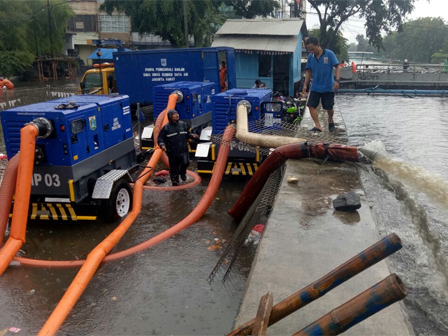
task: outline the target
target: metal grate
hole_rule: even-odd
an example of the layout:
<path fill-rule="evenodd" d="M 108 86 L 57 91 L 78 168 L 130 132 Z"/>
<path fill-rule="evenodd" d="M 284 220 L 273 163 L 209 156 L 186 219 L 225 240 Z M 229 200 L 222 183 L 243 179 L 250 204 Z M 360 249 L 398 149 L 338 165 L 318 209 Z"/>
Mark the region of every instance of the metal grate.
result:
<path fill-rule="evenodd" d="M 68 97 L 76 95 L 78 91 L 78 86 L 55 87 L 47 86 L 42 88 L 20 89 L 8 90 L 4 89 L 0 89 L 0 111 L 16 107 L 47 101 L 59 98 Z"/>
<path fill-rule="evenodd" d="M 281 184 L 284 175 L 285 165 L 283 165 L 278 169 L 272 173 L 255 201 L 247 212 L 243 219 L 240 223 L 231 240 L 209 276 L 209 280 L 211 282 L 227 258 L 231 259 L 228 267 L 223 277 L 222 281 L 225 282 L 230 273 L 235 262 L 243 246 L 253 227 L 257 224 L 259 224 L 262 218 L 269 215 Z"/>
<path fill-rule="evenodd" d="M 270 127 L 264 127 L 265 123 L 263 118 L 261 121 L 253 121 L 249 122 L 249 129 L 255 130 L 254 132 L 261 134 L 281 136 L 290 137 L 301 138 L 311 142 L 317 142 L 347 144 L 347 138 L 345 130 L 345 126 L 343 120 L 337 120 L 335 119 L 336 130 L 331 133 L 327 131 L 319 132 L 312 132 L 309 130 L 312 126 L 303 126 L 282 121 L 282 122 Z M 223 133 L 211 135 L 211 141 L 217 144 L 221 144 Z M 258 148 L 262 155 L 269 155 L 271 148 Z M 255 153 L 257 150 L 257 146 L 246 145 L 247 150 Z M 341 127 L 337 126 L 341 125 Z"/>

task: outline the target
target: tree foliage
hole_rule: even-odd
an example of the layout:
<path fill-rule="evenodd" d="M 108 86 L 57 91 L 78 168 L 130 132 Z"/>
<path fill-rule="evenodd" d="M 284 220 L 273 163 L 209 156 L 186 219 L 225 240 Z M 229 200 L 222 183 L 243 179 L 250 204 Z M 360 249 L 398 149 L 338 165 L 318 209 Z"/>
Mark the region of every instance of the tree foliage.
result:
<path fill-rule="evenodd" d="M 335 53 L 339 61 L 349 61 L 348 50 L 349 46 L 348 44 L 348 40 L 342 36 L 342 32 L 337 34 L 336 42 L 333 49 L 329 49 L 331 50 Z M 316 37 L 320 40 L 320 30 L 318 29 L 312 29 L 314 30 L 309 30 L 309 36 Z M 325 46 L 322 47 L 326 48 Z"/>
<path fill-rule="evenodd" d="M 48 13 L 47 1 L 43 0 L 34 0 L 20 1 L 0 0 L 0 75 L 7 76 L 18 74 L 33 64 L 38 49 L 40 55 L 50 52 Z M 73 13 L 69 6 L 65 3 L 55 0 L 50 0 L 50 11 L 53 45 L 53 49 L 57 55 L 62 48 L 64 41 L 64 36 L 67 20 Z"/>
<path fill-rule="evenodd" d="M 131 19 L 133 31 L 137 31 L 141 34 L 148 33 L 160 36 L 163 40 L 168 41 L 175 47 L 185 46 L 183 1 L 171 0 L 138 0 L 134 1 L 118 0 L 106 0 L 101 8 L 110 14 L 115 10 L 122 12 L 129 16 Z M 217 8 L 222 1 L 202 0 L 186 0 L 188 29 L 189 35 L 194 35 L 195 46 L 205 46 L 210 44 L 210 35 L 216 31 L 217 25 L 221 24 L 225 21 L 225 17 L 218 14 Z"/>
<path fill-rule="evenodd" d="M 272 15 L 275 10 L 280 8 L 279 2 L 275 0 L 259 0 L 255 1 L 249 0 L 224 0 L 225 4 L 234 8 L 236 15 L 246 18 L 250 19 L 256 16 L 260 16 L 265 17 Z"/>
<path fill-rule="evenodd" d="M 356 37 L 356 39 L 358 43 L 356 51 L 373 52 L 375 52 L 375 48 L 370 45 L 368 40 L 363 36 L 365 35 L 358 34 Z"/>
<path fill-rule="evenodd" d="M 394 32 L 384 38 L 384 56 L 391 59 L 400 60 L 407 59 L 413 62 L 427 63 L 436 62 L 440 63 L 439 58 L 443 58 L 443 54 L 448 53 L 448 28 L 442 18 L 425 17 L 410 21 L 405 23 L 401 32 Z M 433 57 L 434 54 L 438 54 Z"/>
<path fill-rule="evenodd" d="M 342 27 L 342 24 L 355 15 L 366 20 L 366 37 L 371 45 L 379 49 L 382 45 L 382 39 L 381 32 L 388 32 L 395 28 L 400 30 L 402 25 L 404 16 L 412 11 L 415 0 L 309 0 L 309 3 L 317 12 L 320 24 L 320 33 L 322 45 L 327 48 L 334 49 L 337 42 L 337 37 Z"/>

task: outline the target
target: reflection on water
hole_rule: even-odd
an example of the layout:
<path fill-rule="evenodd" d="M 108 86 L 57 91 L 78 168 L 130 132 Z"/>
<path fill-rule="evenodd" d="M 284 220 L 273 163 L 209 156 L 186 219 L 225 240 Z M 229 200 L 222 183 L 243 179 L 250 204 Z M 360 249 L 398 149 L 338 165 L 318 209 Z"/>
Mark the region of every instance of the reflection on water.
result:
<path fill-rule="evenodd" d="M 225 178 L 212 205 L 203 217 L 193 225 L 169 239 L 149 249 L 127 258 L 102 265 L 61 328 L 60 335 L 93 334 L 128 335 L 142 334 L 147 335 L 223 334 L 230 331 L 237 312 L 251 264 L 253 251 L 243 252 L 226 283 L 218 281 L 210 283 L 206 280 L 220 256 L 221 250 L 211 251 L 207 248 L 216 240 L 230 241 L 236 226 L 226 212 L 236 200 L 244 185 L 244 180 Z M 46 269 L 21 266 L 8 268 L 0 282 L 0 330 L 12 326 L 21 328 L 24 335 L 37 334 L 72 281 L 79 269 Z M 42 222 L 29 222 L 26 244 L 22 247 L 27 257 L 49 260 L 85 259 L 88 253 L 117 226 L 100 222 L 68 223 Z M 176 192 L 145 190 L 142 203 L 142 212 L 113 251 L 120 251 L 145 241 L 179 222 L 197 205 L 205 191 L 209 178 L 205 177 L 199 186 Z"/>
<path fill-rule="evenodd" d="M 350 144 L 360 146 L 370 141 L 379 140 L 383 142 L 391 159 L 378 162 L 379 169 L 375 168 L 370 171 L 361 170 L 361 178 L 376 221 L 381 234 L 397 233 L 403 241 L 404 249 L 390 257 L 392 271 L 397 273 L 404 281 L 410 292 L 404 303 L 414 328 L 417 334 L 425 335 L 448 334 L 448 237 L 448 203 L 447 190 L 448 172 L 446 168 L 448 161 L 448 98 L 424 98 L 364 96 L 339 96 L 337 101 L 346 123 Z"/>

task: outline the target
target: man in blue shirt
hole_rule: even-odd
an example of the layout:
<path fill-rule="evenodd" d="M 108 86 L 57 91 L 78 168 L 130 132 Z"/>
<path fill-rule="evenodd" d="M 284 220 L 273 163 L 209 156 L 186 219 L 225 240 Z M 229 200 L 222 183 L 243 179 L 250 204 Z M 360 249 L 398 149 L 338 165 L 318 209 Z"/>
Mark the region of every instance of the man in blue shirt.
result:
<path fill-rule="evenodd" d="M 316 109 L 321 101 L 323 109 L 327 110 L 328 116 L 329 131 L 334 132 L 334 123 L 333 118 L 334 112 L 333 108 L 334 104 L 334 93 L 339 89 L 340 71 L 340 65 L 338 60 L 335 55 L 331 50 L 322 48 L 319 43 L 318 39 L 314 37 L 310 37 L 306 41 L 307 48 L 310 53 L 307 60 L 305 82 L 302 90 L 302 94 L 306 94 L 311 77 L 313 78 L 310 94 L 307 105 L 309 108 L 311 116 L 315 124 L 311 131 L 322 132 L 322 127 L 319 121 L 318 114 Z M 333 68 L 335 69 L 335 80 L 333 76 Z"/>

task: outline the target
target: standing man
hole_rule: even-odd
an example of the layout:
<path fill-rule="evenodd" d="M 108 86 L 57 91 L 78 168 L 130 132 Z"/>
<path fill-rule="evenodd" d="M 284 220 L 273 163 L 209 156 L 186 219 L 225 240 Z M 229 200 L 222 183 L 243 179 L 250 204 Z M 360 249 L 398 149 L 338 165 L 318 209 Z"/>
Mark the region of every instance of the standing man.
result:
<path fill-rule="evenodd" d="M 226 91 L 227 87 L 226 81 L 227 71 L 225 60 L 221 62 L 220 75 L 220 80 L 221 92 L 222 92 Z"/>
<path fill-rule="evenodd" d="M 197 139 L 199 135 L 190 133 L 188 124 L 179 120 L 179 115 L 176 110 L 172 109 L 168 111 L 168 124 L 164 125 L 158 137 L 158 143 L 162 151 L 166 151 L 169 159 L 170 169 L 170 175 L 172 183 L 172 186 L 179 186 L 179 174 L 183 182 L 186 181 L 186 170 L 189 164 L 188 139 Z"/>
<path fill-rule="evenodd" d="M 307 106 L 309 107 L 311 116 L 315 124 L 311 131 L 322 132 L 322 127 L 319 121 L 318 114 L 316 109 L 321 101 L 323 109 L 327 110 L 328 116 L 329 131 L 334 132 L 334 123 L 333 118 L 334 112 L 333 108 L 334 104 L 334 94 L 339 89 L 340 73 L 340 65 L 338 60 L 335 55 L 331 50 L 322 48 L 319 43 L 318 39 L 314 37 L 310 37 L 306 41 L 307 48 L 310 53 L 307 61 L 305 82 L 302 90 L 302 94 L 306 94 L 307 88 L 310 82 L 311 76 L 313 80 Z M 333 67 L 337 70 L 334 80 L 333 73 Z"/>

